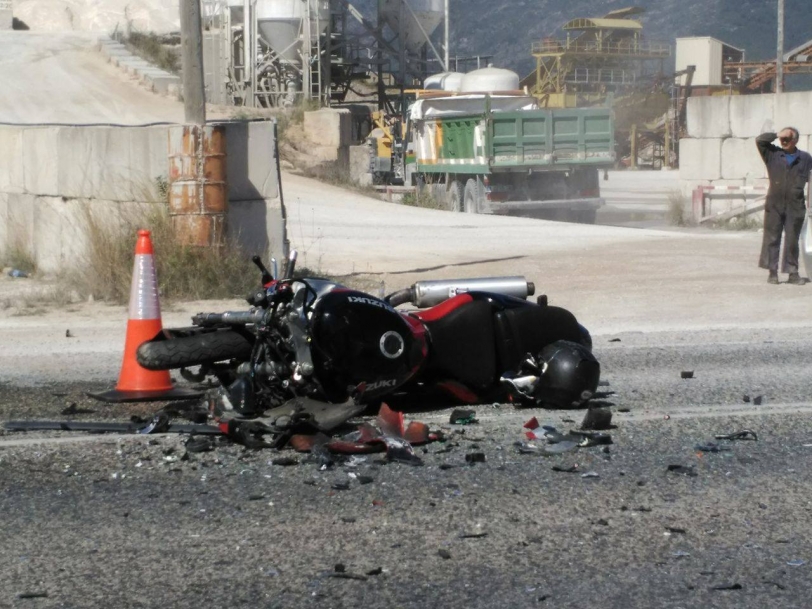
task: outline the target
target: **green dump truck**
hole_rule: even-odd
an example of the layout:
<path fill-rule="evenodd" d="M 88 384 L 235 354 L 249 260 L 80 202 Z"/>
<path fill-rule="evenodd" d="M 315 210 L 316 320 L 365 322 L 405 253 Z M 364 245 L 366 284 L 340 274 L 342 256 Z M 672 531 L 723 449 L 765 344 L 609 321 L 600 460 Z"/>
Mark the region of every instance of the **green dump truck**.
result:
<path fill-rule="evenodd" d="M 509 214 L 513 213 L 589 223 L 594 222 L 596 211 L 603 204 L 599 187 L 599 171 L 611 167 L 615 159 L 612 111 L 607 108 L 540 109 L 533 98 L 529 96 L 473 94 L 418 99 L 411 107 L 403 134 L 403 179 L 405 184 L 414 184 L 420 189 L 427 189 L 450 210 L 477 213 Z"/>

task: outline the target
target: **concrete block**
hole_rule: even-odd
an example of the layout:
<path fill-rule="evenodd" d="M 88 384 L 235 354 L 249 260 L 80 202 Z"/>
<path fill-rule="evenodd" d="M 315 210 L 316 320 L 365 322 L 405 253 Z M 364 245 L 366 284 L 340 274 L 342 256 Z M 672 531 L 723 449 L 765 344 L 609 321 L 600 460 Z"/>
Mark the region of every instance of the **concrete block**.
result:
<path fill-rule="evenodd" d="M 144 80 L 150 90 L 165 95 L 169 93 L 171 85 L 178 85 L 180 81 L 178 77 L 171 75 L 154 75 L 146 74 Z"/>
<path fill-rule="evenodd" d="M 61 197 L 36 197 L 34 205 L 34 252 L 38 267 L 45 272 L 55 272 L 62 268 L 63 264 L 62 252 L 63 232 L 63 227 L 66 223 L 66 203 Z"/>
<path fill-rule="evenodd" d="M 226 122 L 226 134 L 227 178 L 229 190 L 229 201 L 246 201 L 277 198 L 279 193 L 275 154 L 274 125 L 269 121 L 253 121 L 249 122 Z"/>
<path fill-rule="evenodd" d="M 721 178 L 729 180 L 734 179 L 747 179 L 748 183 L 754 179 L 766 177 L 766 168 L 757 150 L 754 138 L 728 138 L 722 141 L 721 154 Z"/>
<path fill-rule="evenodd" d="M 306 137 L 322 147 L 333 148 L 345 147 L 355 143 L 352 138 L 353 130 L 353 123 L 352 114 L 349 110 L 341 109 L 324 108 L 319 110 L 304 113 L 304 129 Z"/>
<path fill-rule="evenodd" d="M 812 135 L 812 110 L 812 91 L 804 91 L 800 92 L 784 93 L 775 96 L 775 131 L 777 132 L 784 127 L 791 126 L 799 130 L 801 134 Z"/>
<path fill-rule="evenodd" d="M 773 94 L 761 94 L 759 95 L 739 95 L 730 97 L 730 125 L 732 137 L 741 138 L 754 138 L 768 129 L 772 130 L 775 121 L 774 117 L 775 107 Z"/>
<path fill-rule="evenodd" d="M 152 190 L 154 193 L 159 181 L 167 181 L 169 168 L 168 155 L 168 126 L 154 126 L 150 127 L 135 127 L 129 128 L 130 179 L 141 187 L 149 185 L 148 191 Z M 140 200 L 139 197 L 132 200 Z"/>
<path fill-rule="evenodd" d="M 699 139 L 685 138 L 680 140 L 680 180 L 714 180 L 721 179 L 721 152 L 722 140 L 717 138 L 709 139 Z"/>
<path fill-rule="evenodd" d="M 370 185 L 372 182 L 372 175 L 370 172 L 370 147 L 366 145 L 349 146 L 349 168 L 350 178 L 355 182 L 361 185 Z"/>
<path fill-rule="evenodd" d="M 13 30 L 13 4 L 12 0 L 0 0 L 0 30 Z"/>
<path fill-rule="evenodd" d="M 144 186 L 134 179 L 132 162 L 130 154 L 131 150 L 131 134 L 134 128 L 110 127 L 94 127 L 89 129 L 91 140 L 91 149 L 92 153 L 91 162 L 98 171 L 98 179 L 91 192 L 86 192 L 83 196 L 89 198 L 96 198 L 114 200 L 139 200 L 139 193 L 143 190 Z"/>
<path fill-rule="evenodd" d="M 686 205 L 690 206 L 693 192 L 698 186 L 707 186 L 711 185 L 711 180 L 694 180 L 680 179 L 679 184 L 679 193 Z"/>
<path fill-rule="evenodd" d="M 722 138 L 731 136 L 730 115 L 730 96 L 712 96 L 710 97 L 697 97 L 688 99 L 687 110 L 687 125 L 688 135 L 692 138 Z"/>
<path fill-rule="evenodd" d="M 229 238 L 240 245 L 248 254 L 260 254 L 266 262 L 274 257 L 278 260 L 284 260 L 286 248 L 286 229 L 281 202 L 277 199 L 230 201 L 226 224 Z"/>
<path fill-rule="evenodd" d="M 26 192 L 30 194 L 56 196 L 62 194 L 59 189 L 58 169 L 59 165 L 58 142 L 62 127 L 33 127 L 23 129 L 23 155 L 24 187 Z"/>
<path fill-rule="evenodd" d="M 94 149 L 94 140 L 91 127 L 65 127 L 60 129 L 57 141 L 57 156 L 60 161 L 57 166 L 58 176 L 58 191 L 54 193 L 44 193 L 40 192 L 35 194 L 56 194 L 66 197 L 93 197 L 101 179 L 101 170 L 98 164 Z"/>
<path fill-rule="evenodd" d="M 0 126 L 0 192 L 25 192 L 23 156 L 23 128 L 14 126 Z"/>
<path fill-rule="evenodd" d="M 5 201 L 5 247 L 0 241 L 0 249 L 11 247 L 26 248 L 33 253 L 35 228 L 34 217 L 34 203 L 36 198 L 32 195 L 19 193 L 6 193 L 4 197 Z"/>
<path fill-rule="evenodd" d="M 0 191 L 0 260 L 2 260 L 6 252 L 8 241 L 8 234 L 9 230 L 8 223 L 8 200 L 9 194 L 4 192 Z"/>

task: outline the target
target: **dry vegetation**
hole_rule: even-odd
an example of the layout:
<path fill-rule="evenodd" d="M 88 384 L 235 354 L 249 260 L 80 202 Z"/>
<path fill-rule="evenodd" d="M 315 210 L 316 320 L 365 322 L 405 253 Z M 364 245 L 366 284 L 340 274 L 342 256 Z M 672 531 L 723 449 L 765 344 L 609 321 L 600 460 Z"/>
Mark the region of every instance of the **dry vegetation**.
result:
<path fill-rule="evenodd" d="M 223 248 L 203 248 L 184 245 L 175 230 L 164 201 L 157 197 L 137 210 L 122 210 L 116 223 L 93 214 L 88 206 L 84 208 L 82 218 L 88 241 L 86 254 L 76 270 L 69 274 L 70 285 L 82 296 L 122 303 L 128 301 L 132 276 L 135 243 L 138 229 L 150 229 L 155 250 L 155 260 L 161 296 L 170 299 L 226 298 L 244 295 L 258 283 L 258 274 L 248 255 L 235 243 L 229 243 Z M 160 182 L 157 189 L 159 193 L 162 189 Z"/>

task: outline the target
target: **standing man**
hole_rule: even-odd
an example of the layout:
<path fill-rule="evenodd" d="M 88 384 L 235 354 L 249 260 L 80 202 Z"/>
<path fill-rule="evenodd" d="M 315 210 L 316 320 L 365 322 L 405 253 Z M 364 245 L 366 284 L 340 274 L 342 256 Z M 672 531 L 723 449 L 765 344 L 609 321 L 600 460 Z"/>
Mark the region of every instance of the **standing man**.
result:
<path fill-rule="evenodd" d="M 756 144 L 766 166 L 770 183 L 765 205 L 763 241 L 759 266 L 769 270 L 768 283 L 778 284 L 778 267 L 781 238 L 783 231 L 784 239 L 782 272 L 789 273 L 788 283 L 802 285 L 806 282 L 799 277 L 799 238 L 805 214 L 804 190 L 809 174 L 812 169 L 812 156 L 796 147 L 799 139 L 799 131 L 792 127 L 786 127 L 778 135 L 770 132 L 762 134 L 756 138 Z M 778 137 L 780 148 L 770 143 Z"/>

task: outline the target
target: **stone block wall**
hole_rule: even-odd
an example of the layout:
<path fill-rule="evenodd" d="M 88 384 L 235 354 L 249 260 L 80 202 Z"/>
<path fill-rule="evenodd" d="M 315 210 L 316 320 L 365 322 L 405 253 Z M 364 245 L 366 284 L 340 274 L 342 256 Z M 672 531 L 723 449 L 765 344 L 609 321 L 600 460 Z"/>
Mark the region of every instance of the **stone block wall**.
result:
<path fill-rule="evenodd" d="M 0 0 L 0 30 L 9 30 L 13 29 L 13 5 L 12 0 Z"/>
<path fill-rule="evenodd" d="M 0 126 L 0 255 L 9 247 L 28 247 L 41 269 L 47 272 L 57 272 L 75 263 L 86 248 L 86 213 L 113 222 L 127 211 L 154 201 L 168 174 L 169 135 L 173 125 L 137 127 L 43 126 L 7 126 Z M 287 247 L 284 207 L 280 197 L 273 123 L 266 121 L 226 122 L 228 199 L 227 229 L 249 252 L 283 259 Z"/>
<path fill-rule="evenodd" d="M 683 197 L 689 199 L 693 190 L 700 185 L 756 187 L 755 191 L 748 194 L 748 200 L 766 191 L 759 189 L 768 187 L 766 170 L 755 145 L 755 138 L 764 131 L 778 131 L 787 126 L 798 128 L 800 135 L 799 148 L 809 151 L 812 133 L 812 91 L 779 94 L 698 97 L 687 100 L 687 125 L 688 137 L 680 140 L 680 186 Z M 711 200 L 711 212 L 722 212 L 743 204 L 744 196 L 714 196 Z"/>

